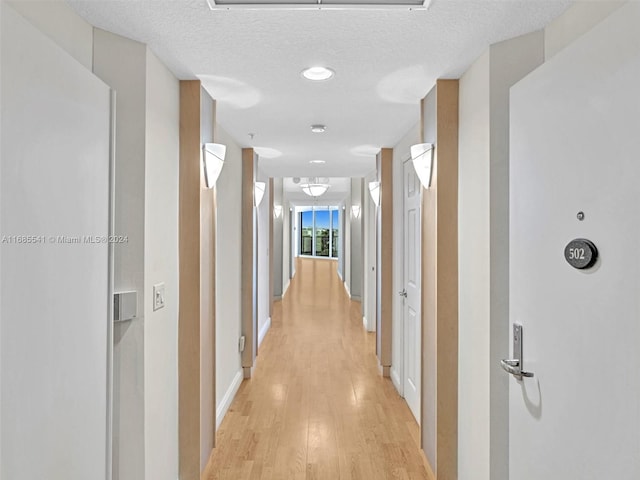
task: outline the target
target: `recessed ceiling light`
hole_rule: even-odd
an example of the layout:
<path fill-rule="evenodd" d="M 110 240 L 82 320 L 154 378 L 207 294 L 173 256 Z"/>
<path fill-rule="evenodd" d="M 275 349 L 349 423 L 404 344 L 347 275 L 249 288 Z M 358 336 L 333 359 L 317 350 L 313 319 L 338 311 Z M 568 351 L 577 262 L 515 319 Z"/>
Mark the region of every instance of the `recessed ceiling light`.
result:
<path fill-rule="evenodd" d="M 311 67 L 304 70 L 302 72 L 303 77 L 309 80 L 316 81 L 322 81 L 327 80 L 333 77 L 335 73 L 332 69 L 324 67 L 318 66 L 314 66 L 316 67 Z"/>
<path fill-rule="evenodd" d="M 316 125 L 311 125 L 311 131 L 314 133 L 324 133 L 326 130 L 326 126 L 321 124 L 314 124 Z"/>
<path fill-rule="evenodd" d="M 312 160 L 310 161 L 309 162 L 309 163 L 314 164 L 324 164 L 327 162 L 323 160 Z"/>

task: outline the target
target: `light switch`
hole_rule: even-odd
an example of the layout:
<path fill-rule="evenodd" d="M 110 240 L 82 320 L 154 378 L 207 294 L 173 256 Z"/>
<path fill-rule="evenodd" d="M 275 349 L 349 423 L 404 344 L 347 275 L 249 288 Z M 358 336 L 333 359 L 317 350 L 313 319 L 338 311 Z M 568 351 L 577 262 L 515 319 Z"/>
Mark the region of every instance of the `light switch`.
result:
<path fill-rule="evenodd" d="M 155 311 L 159 309 L 164 308 L 165 304 L 165 287 L 164 283 L 160 283 L 153 286 L 153 310 Z"/>

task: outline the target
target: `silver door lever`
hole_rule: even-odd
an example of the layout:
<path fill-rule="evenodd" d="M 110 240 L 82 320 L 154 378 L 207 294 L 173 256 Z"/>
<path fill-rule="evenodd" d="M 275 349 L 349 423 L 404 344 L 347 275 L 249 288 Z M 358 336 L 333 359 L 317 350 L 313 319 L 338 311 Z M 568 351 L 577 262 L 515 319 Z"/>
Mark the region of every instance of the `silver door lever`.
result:
<path fill-rule="evenodd" d="M 504 359 L 500 361 L 502 369 L 516 377 L 516 378 L 520 379 L 523 377 L 532 377 L 535 375 L 531 372 L 525 372 L 521 370 L 520 364 L 520 360 L 510 359 Z"/>
<path fill-rule="evenodd" d="M 535 375 L 531 372 L 527 372 L 523 370 L 523 347 L 522 326 L 514 323 L 513 328 L 513 359 L 505 359 L 501 360 L 500 364 L 503 370 L 512 375 L 518 380 L 522 380 L 523 376 L 529 378 Z"/>
<path fill-rule="evenodd" d="M 406 289 L 404 289 L 401 291 L 397 293 L 402 297 L 407 298 L 407 293 Z"/>

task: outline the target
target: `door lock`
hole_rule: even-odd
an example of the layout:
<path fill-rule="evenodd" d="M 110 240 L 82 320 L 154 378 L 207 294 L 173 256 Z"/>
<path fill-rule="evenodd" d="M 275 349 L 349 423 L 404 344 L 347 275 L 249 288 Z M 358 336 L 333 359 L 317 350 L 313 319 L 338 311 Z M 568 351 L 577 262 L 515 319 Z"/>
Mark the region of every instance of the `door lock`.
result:
<path fill-rule="evenodd" d="M 407 293 L 406 289 L 401 290 L 403 291 L 398 292 L 399 296 L 406 298 L 407 298 Z"/>
<path fill-rule="evenodd" d="M 514 323 L 513 328 L 513 359 L 505 359 L 501 360 L 500 364 L 503 370 L 512 375 L 518 380 L 522 380 L 523 376 L 529 378 L 535 375 L 531 372 L 524 371 L 523 362 L 523 345 L 522 326 Z"/>

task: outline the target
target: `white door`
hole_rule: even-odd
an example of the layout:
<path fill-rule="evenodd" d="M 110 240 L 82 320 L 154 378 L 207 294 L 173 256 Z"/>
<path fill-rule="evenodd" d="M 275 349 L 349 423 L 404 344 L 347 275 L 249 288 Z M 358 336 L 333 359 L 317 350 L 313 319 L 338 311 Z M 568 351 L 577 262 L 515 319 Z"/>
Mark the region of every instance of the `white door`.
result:
<path fill-rule="evenodd" d="M 110 352 L 109 289 L 109 243 L 110 89 L 2 1 L 1 73 L 2 135 L 0 172 L 1 300 L 1 424 L 0 478 L 8 480 L 103 480 L 109 476 L 109 356 Z"/>
<path fill-rule="evenodd" d="M 534 373 L 533 378 L 510 379 L 510 427 L 509 458 L 510 480 L 636 480 L 640 478 L 640 262 L 637 253 L 640 242 L 640 96 L 637 89 L 640 84 L 640 3 L 630 2 L 515 86 L 511 91 L 510 319 L 523 327 L 522 337 L 524 370 Z M 589 239 L 600 254 L 594 266 L 583 270 L 572 267 L 565 258 L 565 247 L 575 238 Z M 582 256 L 580 249 L 566 252 L 568 257 Z"/>
<path fill-rule="evenodd" d="M 364 266 L 364 274 L 363 278 L 364 286 L 364 320 L 366 330 L 370 332 L 376 331 L 377 323 L 377 306 L 376 297 L 377 293 L 376 256 L 377 252 L 376 221 L 376 214 L 377 208 L 373 202 L 370 195 L 367 193 L 364 203 L 363 219 L 364 223 L 364 240 L 363 238 L 364 250 L 363 260 Z M 378 343 L 379 339 L 376 335 L 376 353 L 379 349 Z"/>
<path fill-rule="evenodd" d="M 404 262 L 403 319 L 404 346 L 403 391 L 405 399 L 418 423 L 420 422 L 420 384 L 421 372 L 420 351 L 421 342 L 420 305 L 421 299 L 420 214 L 421 185 L 411 161 L 406 161 L 404 165 Z"/>

